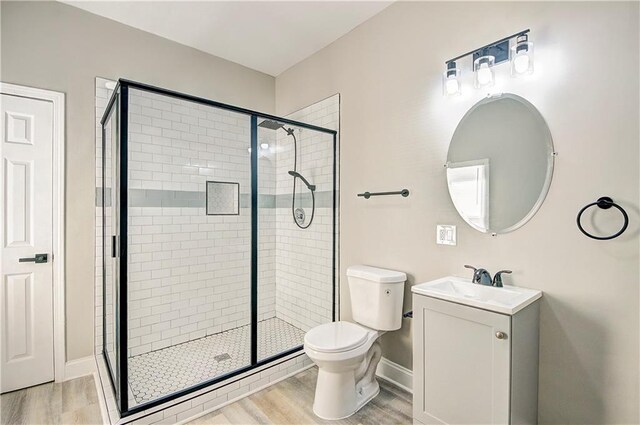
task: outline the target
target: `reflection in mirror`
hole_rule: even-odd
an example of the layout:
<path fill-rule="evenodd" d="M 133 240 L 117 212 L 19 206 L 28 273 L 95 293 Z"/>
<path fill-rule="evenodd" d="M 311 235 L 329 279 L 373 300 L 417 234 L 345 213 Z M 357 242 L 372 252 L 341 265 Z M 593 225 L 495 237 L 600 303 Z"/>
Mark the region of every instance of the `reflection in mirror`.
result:
<path fill-rule="evenodd" d="M 449 148 L 447 163 L 447 178 L 449 190 L 454 205 L 464 220 L 474 228 L 483 232 L 504 233 L 517 229 L 529 220 L 539 208 L 549 188 L 553 166 L 553 146 L 550 131 L 537 109 L 523 98 L 509 93 L 484 99 L 471 108 L 463 118 L 456 129 Z"/>
<path fill-rule="evenodd" d="M 474 227 L 478 228 L 487 229 L 489 225 L 489 159 L 481 159 L 476 161 L 470 161 L 454 163 L 449 163 L 447 172 L 449 188 L 456 209 L 461 212 Z"/>

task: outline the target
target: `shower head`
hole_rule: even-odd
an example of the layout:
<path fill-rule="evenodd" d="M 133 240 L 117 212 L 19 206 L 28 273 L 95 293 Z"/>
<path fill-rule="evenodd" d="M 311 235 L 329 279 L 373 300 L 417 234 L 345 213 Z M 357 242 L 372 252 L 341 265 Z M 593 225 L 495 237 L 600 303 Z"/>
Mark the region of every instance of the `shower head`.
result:
<path fill-rule="evenodd" d="M 264 120 L 258 124 L 258 126 L 272 130 L 276 130 L 281 129 L 285 130 L 288 135 L 293 135 L 295 129 L 291 128 L 285 128 L 284 124 L 282 124 L 276 121 L 272 120 Z"/>
<path fill-rule="evenodd" d="M 288 174 L 294 177 L 300 178 L 310 191 L 315 191 L 316 187 L 316 186 L 311 184 L 299 173 L 295 171 L 288 171 Z"/>
<path fill-rule="evenodd" d="M 281 129 L 279 128 L 284 128 L 284 125 L 276 121 L 270 120 L 264 120 L 258 124 L 258 126 L 269 129 L 274 130 Z"/>

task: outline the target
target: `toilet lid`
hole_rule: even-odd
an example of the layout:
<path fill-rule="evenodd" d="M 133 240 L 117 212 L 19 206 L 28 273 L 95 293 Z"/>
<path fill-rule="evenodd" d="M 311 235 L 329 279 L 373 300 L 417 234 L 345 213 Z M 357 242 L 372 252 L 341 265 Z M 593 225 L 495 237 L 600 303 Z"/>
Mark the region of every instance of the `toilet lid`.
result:
<path fill-rule="evenodd" d="M 312 329 L 305 334 L 305 344 L 316 351 L 329 352 L 340 352 L 349 350 L 357 347 L 365 343 L 368 333 L 366 329 L 354 323 L 341 321 L 324 324 L 316 327 Z"/>

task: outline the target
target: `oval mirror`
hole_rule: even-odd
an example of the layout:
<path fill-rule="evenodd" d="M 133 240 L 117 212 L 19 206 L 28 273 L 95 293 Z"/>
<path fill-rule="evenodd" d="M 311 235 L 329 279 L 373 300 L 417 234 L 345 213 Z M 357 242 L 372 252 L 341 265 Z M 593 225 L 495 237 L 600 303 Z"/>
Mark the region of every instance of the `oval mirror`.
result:
<path fill-rule="evenodd" d="M 455 130 L 448 152 L 447 163 L 447 179 L 450 196 L 458 212 L 466 222 L 479 231 L 496 234 L 510 232 L 524 225 L 539 209 L 549 189 L 553 169 L 554 151 L 550 131 L 543 118 L 536 108 L 524 98 L 511 94 L 503 94 L 486 98 L 474 105 L 465 115 Z"/>

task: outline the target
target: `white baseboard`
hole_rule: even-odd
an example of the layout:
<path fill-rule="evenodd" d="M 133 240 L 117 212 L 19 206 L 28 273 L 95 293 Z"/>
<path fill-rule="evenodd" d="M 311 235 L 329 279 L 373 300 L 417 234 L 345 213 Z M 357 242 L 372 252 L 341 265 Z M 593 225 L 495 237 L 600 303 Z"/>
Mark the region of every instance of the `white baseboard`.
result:
<path fill-rule="evenodd" d="M 76 378 L 92 374 L 97 371 L 96 362 L 94 356 L 88 356 L 83 358 L 72 360 L 65 363 L 64 379 L 65 381 Z"/>
<path fill-rule="evenodd" d="M 413 392 L 413 372 L 410 370 L 402 366 L 383 357 L 380 361 L 377 368 L 376 374 L 380 377 L 411 393 Z"/>
<path fill-rule="evenodd" d="M 94 382 L 96 389 L 98 401 L 100 409 L 102 422 L 103 425 L 110 425 L 110 421 L 106 404 L 104 397 L 103 390 L 100 380 L 99 372 L 98 372 L 97 367 L 93 374 Z"/>

